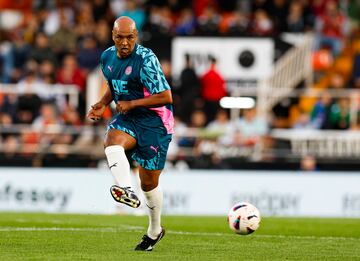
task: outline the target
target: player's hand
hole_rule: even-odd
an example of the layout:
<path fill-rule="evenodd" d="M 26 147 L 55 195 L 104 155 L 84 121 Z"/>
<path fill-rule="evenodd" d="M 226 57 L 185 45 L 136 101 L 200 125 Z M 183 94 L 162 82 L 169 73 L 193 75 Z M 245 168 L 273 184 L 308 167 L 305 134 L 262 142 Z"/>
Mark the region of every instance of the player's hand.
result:
<path fill-rule="evenodd" d="M 91 106 L 91 108 L 88 113 L 87 116 L 87 118 L 93 120 L 93 121 L 97 121 L 100 120 L 106 108 L 106 105 L 101 102 L 98 102 Z"/>
<path fill-rule="evenodd" d="M 133 101 L 119 101 L 116 106 L 116 110 L 118 113 L 125 114 L 129 111 L 133 109 L 134 107 Z"/>

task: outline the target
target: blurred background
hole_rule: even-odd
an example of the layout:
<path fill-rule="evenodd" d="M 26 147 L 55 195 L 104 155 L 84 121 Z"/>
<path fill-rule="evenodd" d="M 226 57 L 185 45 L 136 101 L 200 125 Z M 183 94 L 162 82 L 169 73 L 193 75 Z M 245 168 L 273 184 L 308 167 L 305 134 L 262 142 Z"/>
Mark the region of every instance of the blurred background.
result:
<path fill-rule="evenodd" d="M 123 14 L 135 20 L 139 33 L 139 43 L 152 49 L 160 60 L 165 76 L 172 87 L 174 102 L 175 134 L 169 150 L 166 172 L 177 174 L 164 176 L 164 187 L 168 189 L 165 212 L 185 214 L 222 214 L 221 208 L 199 210 L 186 193 L 186 189 L 200 190 L 198 206 L 202 204 L 201 196 L 221 184 L 227 199 L 224 210 L 238 200 L 249 200 L 269 215 L 339 215 L 360 216 L 360 118 L 360 32 L 359 28 L 360 0 L 337 1 L 331 0 L 180 0 L 94 0 L 90 1 L 48 0 L 1 0 L 0 5 L 0 209 L 69 212 L 77 212 L 82 207 L 66 208 L 65 195 L 62 199 L 63 207 L 52 209 L 61 186 L 73 196 L 80 186 L 95 177 L 93 190 L 103 190 L 100 179 L 111 185 L 111 176 L 107 168 L 102 142 L 107 121 L 114 115 L 114 107 L 107 110 L 102 121 L 94 123 L 86 120 L 85 115 L 91 104 L 97 101 L 105 88 L 99 65 L 101 52 L 112 45 L 111 34 L 113 21 Z M 303 209 L 313 201 L 321 205 L 325 199 L 329 205 L 337 205 L 336 210 Z M 90 204 L 83 212 L 112 212 L 107 209 L 95 210 L 99 205 L 112 205 L 104 194 L 104 203 Z M 182 181 L 185 191 L 176 192 Z M 303 197 L 305 192 L 310 193 L 304 202 Z"/>

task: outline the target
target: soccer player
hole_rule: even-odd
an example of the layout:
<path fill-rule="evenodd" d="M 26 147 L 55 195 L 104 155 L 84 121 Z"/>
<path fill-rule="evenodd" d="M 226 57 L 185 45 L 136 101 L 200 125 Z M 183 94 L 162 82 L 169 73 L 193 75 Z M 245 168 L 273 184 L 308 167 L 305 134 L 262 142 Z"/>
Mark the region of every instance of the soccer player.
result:
<path fill-rule="evenodd" d="M 145 202 L 149 210 L 149 224 L 147 232 L 134 250 L 151 251 L 156 243 L 164 236 L 165 230 L 161 226 L 161 212 L 163 196 L 159 183 L 159 177 L 164 166 L 168 147 L 172 137 L 174 123 L 172 109 L 172 96 L 170 87 L 164 76 L 158 59 L 151 50 L 136 43 L 138 35 L 135 23 L 130 17 L 122 16 L 115 21 L 112 32 L 112 37 L 114 45 L 103 52 L 100 61 L 102 72 L 107 82 L 108 87 L 102 98 L 92 106 L 88 113 L 87 117 L 93 120 L 100 120 L 106 108 L 113 100 L 116 104 L 117 115 L 109 122 L 104 142 L 105 152 L 110 170 L 116 182 L 110 189 L 111 194 L 116 201 L 135 208 L 139 207 L 140 202 L 132 189 L 129 163 L 124 151 L 130 151 L 134 160 L 140 165 L 139 174 L 141 185 L 145 198 Z"/>

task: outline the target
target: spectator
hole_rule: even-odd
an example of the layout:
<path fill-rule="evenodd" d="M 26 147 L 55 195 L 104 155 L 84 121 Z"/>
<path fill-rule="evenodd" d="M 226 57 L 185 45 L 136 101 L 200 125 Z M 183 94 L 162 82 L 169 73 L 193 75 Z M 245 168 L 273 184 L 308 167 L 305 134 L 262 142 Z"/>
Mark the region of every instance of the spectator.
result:
<path fill-rule="evenodd" d="M 226 12 L 221 15 L 220 20 L 219 26 L 219 30 L 222 35 L 226 35 L 228 33 L 230 26 L 231 23 L 234 19 L 236 11 L 232 11 L 234 12 Z"/>
<path fill-rule="evenodd" d="M 293 128 L 296 129 L 313 129 L 314 127 L 311 123 L 309 114 L 305 112 L 301 112 L 301 113 L 297 120 L 294 124 Z"/>
<path fill-rule="evenodd" d="M 186 53 L 185 58 L 185 67 L 182 71 L 180 77 L 180 84 L 179 88 L 175 91 L 175 95 L 180 96 L 175 101 L 179 102 L 178 109 L 179 114 L 182 120 L 186 120 L 188 117 L 194 110 L 196 106 L 196 101 L 200 96 L 200 82 L 193 67 L 190 55 Z M 189 123 L 189 121 L 186 122 Z"/>
<path fill-rule="evenodd" d="M 219 135 L 218 140 L 218 142 L 222 145 L 229 145 L 231 142 L 231 138 L 234 132 L 234 127 L 232 123 L 229 118 L 228 111 L 227 111 L 223 109 L 219 109 L 217 112 L 214 120 L 208 123 L 206 127 L 206 131 L 214 134 L 215 135 Z"/>
<path fill-rule="evenodd" d="M 352 71 L 349 85 L 351 89 L 352 88 L 360 88 L 360 53 L 357 53 L 355 57 L 354 58 L 352 69 Z"/>
<path fill-rule="evenodd" d="M 33 15 L 29 20 L 24 29 L 24 33 L 23 31 L 24 37 L 24 41 L 28 44 L 33 44 L 35 41 L 36 35 L 37 33 L 40 29 L 39 20 L 37 16 L 38 15 Z"/>
<path fill-rule="evenodd" d="M 35 120 L 33 123 L 34 128 L 38 130 L 44 130 L 47 126 L 56 125 L 60 125 L 62 122 L 59 117 L 55 104 L 51 103 L 44 103 L 41 107 L 40 114 Z"/>
<path fill-rule="evenodd" d="M 326 6 L 325 13 L 318 17 L 317 24 L 317 50 L 325 46 L 330 48 L 334 57 L 337 57 L 340 53 L 342 49 L 343 45 L 343 41 L 347 31 L 347 23 L 346 18 L 339 9 L 335 1 L 327 1 Z"/>
<path fill-rule="evenodd" d="M 31 51 L 30 55 L 30 59 L 34 59 L 37 63 L 41 63 L 45 60 L 48 60 L 55 64 L 57 64 L 57 59 L 49 44 L 49 39 L 45 33 L 41 32 L 39 32 L 36 36 L 34 48 Z"/>
<path fill-rule="evenodd" d="M 40 98 L 40 94 L 45 96 L 47 93 L 42 87 L 40 80 L 37 77 L 35 71 L 29 70 L 26 74 L 25 78 L 18 83 L 18 87 L 21 93 L 18 97 L 17 108 L 17 123 L 31 123 L 38 114 L 42 102 Z"/>
<path fill-rule="evenodd" d="M 96 27 L 95 36 L 98 43 L 99 47 L 100 50 L 104 50 L 111 46 L 112 46 L 111 31 L 111 30 L 106 20 L 102 19 L 97 22 Z"/>
<path fill-rule="evenodd" d="M 329 119 L 331 124 L 331 129 L 337 129 L 342 130 L 349 129 L 350 127 L 350 103 L 348 98 L 339 98 L 338 101 L 331 106 L 330 111 Z"/>
<path fill-rule="evenodd" d="M 266 121 L 262 118 L 260 118 L 256 115 L 256 111 L 253 107 L 253 109 L 248 109 L 244 110 L 243 116 L 235 123 L 236 129 L 241 135 L 243 140 L 243 143 L 248 146 L 252 146 L 258 143 L 262 138 L 262 137 L 266 135 L 268 131 L 268 125 Z"/>
<path fill-rule="evenodd" d="M 95 30 L 95 23 L 93 15 L 93 7 L 91 3 L 92 2 L 84 1 L 80 2 L 80 3 L 76 18 L 77 24 L 76 22 L 75 30 L 78 39 L 81 40 L 85 37 L 89 35 L 92 35 Z"/>
<path fill-rule="evenodd" d="M 313 0 L 312 2 L 311 0 L 311 5 L 310 7 L 312 11 L 316 16 L 320 16 L 324 14 L 325 12 L 326 7 L 327 3 L 330 0 Z"/>
<path fill-rule="evenodd" d="M 272 19 L 274 22 L 274 28 L 275 26 L 277 32 L 282 32 L 286 30 L 286 19 L 289 12 L 288 9 L 288 2 L 290 1 L 282 0 L 272 0 L 268 6 L 267 10 L 268 14 L 270 14 Z"/>
<path fill-rule="evenodd" d="M 189 127 L 194 128 L 204 128 L 206 125 L 207 119 L 207 115 L 201 110 L 195 110 L 191 115 L 190 119 L 191 119 Z"/>
<path fill-rule="evenodd" d="M 169 9 L 165 7 L 161 7 L 153 6 L 150 9 L 149 20 L 148 18 L 148 23 L 144 29 L 144 31 L 148 31 L 149 32 L 149 36 L 147 37 L 156 38 L 163 38 L 171 35 L 172 34 L 173 24 L 171 17 L 169 17 Z"/>
<path fill-rule="evenodd" d="M 61 134 L 62 122 L 60 118 L 55 104 L 51 103 L 44 103 L 41 107 L 40 114 L 34 121 L 32 124 L 33 129 L 39 134 L 39 143 L 46 147 L 54 143 L 57 138 Z"/>
<path fill-rule="evenodd" d="M 255 36 L 270 36 L 273 32 L 273 23 L 269 17 L 265 10 L 261 9 L 257 9 L 259 10 L 255 11 L 254 18 L 251 24 L 251 33 Z"/>
<path fill-rule="evenodd" d="M 41 98 L 41 99 L 46 100 L 50 99 L 53 95 L 48 87 L 49 86 L 44 85 L 43 79 L 39 78 L 40 66 L 35 61 L 31 60 L 27 62 L 25 71 L 25 75 L 22 80 L 21 80 L 17 83 L 18 89 L 22 94 L 35 94 Z M 51 71 L 52 66 L 50 61 L 44 60 L 43 67 L 44 68 L 48 67 Z M 50 66 L 45 65 L 50 63 Z M 47 70 L 49 69 L 44 69 Z"/>
<path fill-rule="evenodd" d="M 4 115 L 8 115 L 10 119 L 11 120 L 7 122 L 15 122 L 16 118 L 17 110 L 17 102 L 18 98 L 16 94 L 7 94 L 9 95 L 0 94 L 0 112 L 4 117 Z"/>
<path fill-rule="evenodd" d="M 16 123 L 25 124 L 31 124 L 35 118 L 39 113 L 39 109 L 41 105 L 41 99 L 35 94 L 27 93 L 29 94 L 23 94 L 18 97 L 17 108 Z"/>
<path fill-rule="evenodd" d="M 13 134 L 11 131 L 12 127 L 14 123 L 13 121 L 13 117 L 9 114 L 0 110 L 0 123 L 2 133 L 1 131 L 0 135 L 0 149 L 2 144 L 3 139 L 4 137 L 4 139 Z"/>
<path fill-rule="evenodd" d="M 216 10 L 213 6 L 207 6 L 204 11 L 203 14 L 198 17 L 198 32 L 200 35 L 213 36 L 219 35 L 219 29 L 220 17 Z"/>
<path fill-rule="evenodd" d="M 75 17 L 74 12 L 74 6 L 71 6 L 71 1 L 58 1 L 56 8 L 51 8 L 51 10 L 50 11 L 46 11 L 46 14 L 45 19 L 43 24 L 44 28 L 43 28 L 45 33 L 50 36 L 54 35 L 64 24 L 68 24 L 71 28 L 74 24 Z"/>
<path fill-rule="evenodd" d="M 60 25 L 58 30 L 51 36 L 50 41 L 52 49 L 57 56 L 57 59 L 60 61 L 66 53 L 73 52 L 76 50 L 77 36 L 71 25 L 69 21 L 64 15 L 60 15 Z"/>
<path fill-rule="evenodd" d="M 14 63 L 12 53 L 12 45 L 8 42 L 1 42 L 1 34 L 0 37 L 0 81 L 7 83 L 11 81 L 11 75 L 13 71 L 14 65 Z"/>
<path fill-rule="evenodd" d="M 86 74 L 98 66 L 101 54 L 103 50 L 100 50 L 97 45 L 96 39 L 92 36 L 88 36 L 83 39 L 83 40 L 77 52 L 77 60 L 80 67 L 85 70 Z"/>
<path fill-rule="evenodd" d="M 207 124 L 206 129 L 209 131 L 217 132 L 220 133 L 224 133 L 232 128 L 227 111 L 223 109 L 219 109 L 216 114 L 215 119 Z"/>
<path fill-rule="evenodd" d="M 302 157 L 300 163 L 300 170 L 305 171 L 314 171 L 318 170 L 316 158 L 314 156 L 310 155 L 306 155 Z"/>
<path fill-rule="evenodd" d="M 184 9 L 180 12 L 180 15 L 177 21 L 176 29 L 175 30 L 177 35 L 192 35 L 195 33 L 196 29 L 196 18 L 195 18 L 192 10 L 188 8 Z"/>
<path fill-rule="evenodd" d="M 10 53 L 11 57 L 11 61 L 8 60 L 4 62 L 9 66 L 11 66 L 11 70 L 9 75 L 7 75 L 7 81 L 4 82 L 11 82 L 13 83 L 19 81 L 22 75 L 22 72 L 29 57 L 31 49 L 31 47 L 25 42 L 23 32 L 19 31 L 15 31 L 12 35 L 11 40 L 12 38 L 12 47 Z"/>
<path fill-rule="evenodd" d="M 86 87 L 86 78 L 85 74 L 78 65 L 75 56 L 71 54 L 69 54 L 64 57 L 62 66 L 58 71 L 56 75 L 56 80 L 58 83 L 65 84 L 72 84 L 76 86 L 79 92 L 79 111 L 83 116 L 85 113 Z"/>
<path fill-rule="evenodd" d="M 314 106 L 310 114 L 310 118 L 312 126 L 317 129 L 326 129 L 331 128 L 329 120 L 329 117 L 332 103 L 332 99 L 328 92 L 324 92 Z"/>
<path fill-rule="evenodd" d="M 212 0 L 195 0 L 193 1 L 192 2 L 192 7 L 194 11 L 196 16 L 198 17 L 204 14 L 205 11 L 206 13 L 206 8 L 209 6 L 214 6 L 216 3 L 216 1 Z"/>
<path fill-rule="evenodd" d="M 352 24 L 352 27 L 355 29 L 359 27 L 360 21 L 360 8 L 359 1 L 357 0 L 349 0 L 348 3 L 347 8 L 347 12 Z"/>
<path fill-rule="evenodd" d="M 337 90 L 341 89 L 340 90 L 345 88 L 345 80 L 343 75 L 339 73 L 333 73 L 331 76 L 329 86 L 327 87 Z"/>
<path fill-rule="evenodd" d="M 289 10 L 286 21 L 286 31 L 294 33 L 299 33 L 304 32 L 306 24 L 305 19 L 303 7 L 300 2 L 296 1 L 292 1 L 290 5 Z"/>
<path fill-rule="evenodd" d="M 235 11 L 233 16 L 231 20 L 229 22 L 228 34 L 234 36 L 243 36 L 247 35 L 247 33 L 249 25 L 249 20 L 247 16 L 243 13 L 239 11 Z"/>
<path fill-rule="evenodd" d="M 20 145 L 18 140 L 15 135 L 11 135 L 7 137 L 6 137 L 3 142 L 3 146 L 2 146 L 4 150 L 3 153 L 3 157 L 8 159 L 9 160 L 10 160 L 16 157 L 16 155 L 19 150 Z"/>
<path fill-rule="evenodd" d="M 64 57 L 63 61 L 62 66 L 58 71 L 56 75 L 56 80 L 58 83 L 65 84 L 72 84 L 76 85 L 80 93 L 84 93 L 85 91 L 86 83 L 86 79 L 85 75 L 82 71 L 78 66 L 77 61 L 74 55 L 70 54 L 69 54 Z"/>
<path fill-rule="evenodd" d="M 225 81 L 220 73 L 216 68 L 216 61 L 217 63 L 216 57 L 209 57 L 210 63 L 210 67 L 208 71 L 201 77 L 201 96 L 205 102 L 204 109 L 209 121 L 214 120 L 215 114 L 219 107 L 219 103 L 220 99 L 227 95 Z"/>
<path fill-rule="evenodd" d="M 45 82 L 46 79 L 46 83 L 50 84 L 54 84 L 55 82 L 55 64 L 51 63 L 53 62 L 49 60 L 44 60 L 39 66 L 39 75 L 43 82 Z"/>

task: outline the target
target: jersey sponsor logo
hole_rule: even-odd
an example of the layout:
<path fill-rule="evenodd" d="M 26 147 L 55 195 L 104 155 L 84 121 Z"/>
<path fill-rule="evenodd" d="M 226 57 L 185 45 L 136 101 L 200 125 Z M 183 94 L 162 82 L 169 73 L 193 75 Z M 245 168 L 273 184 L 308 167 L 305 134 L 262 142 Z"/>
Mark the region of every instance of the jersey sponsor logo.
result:
<path fill-rule="evenodd" d="M 126 66 L 125 73 L 126 75 L 130 75 L 132 71 L 132 66 L 128 66 L 127 68 Z"/>
<path fill-rule="evenodd" d="M 112 85 L 117 95 L 118 94 L 128 94 L 127 83 L 129 82 L 127 81 L 112 79 Z"/>
<path fill-rule="evenodd" d="M 109 64 L 107 67 L 110 72 L 112 72 L 112 70 L 113 66 L 109 66 Z"/>

